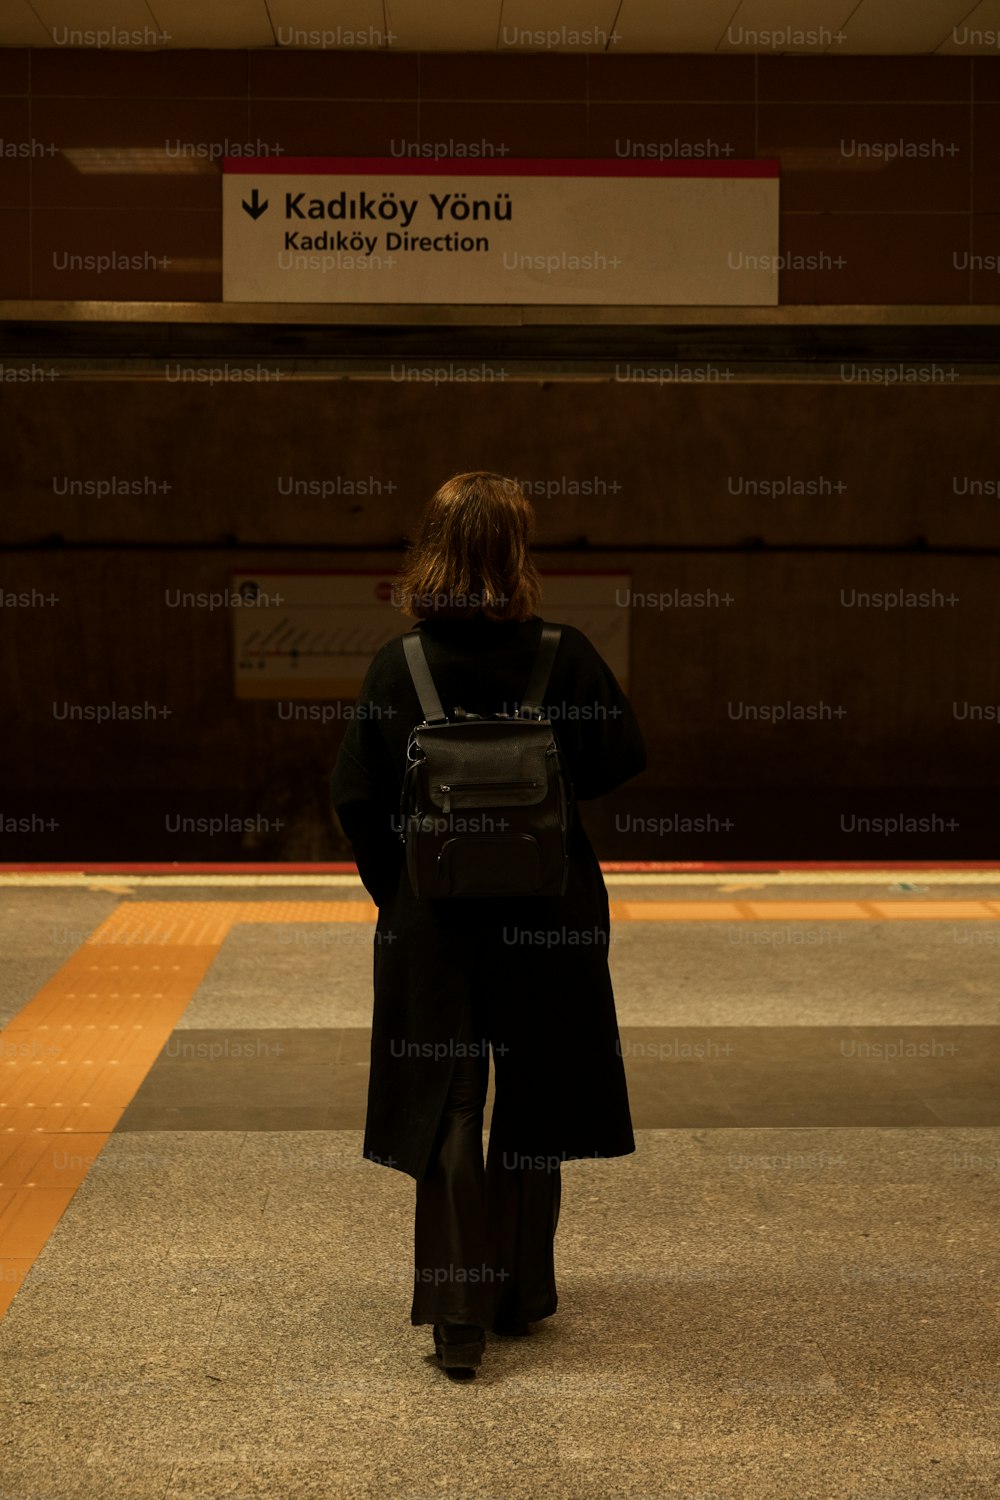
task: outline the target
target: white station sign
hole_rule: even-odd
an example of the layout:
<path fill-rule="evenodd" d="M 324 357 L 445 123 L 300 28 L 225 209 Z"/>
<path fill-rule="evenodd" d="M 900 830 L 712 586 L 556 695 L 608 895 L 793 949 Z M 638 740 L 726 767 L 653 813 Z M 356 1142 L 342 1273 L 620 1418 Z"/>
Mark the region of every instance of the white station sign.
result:
<path fill-rule="evenodd" d="M 653 162 L 613 159 L 410 160 L 394 158 L 226 158 L 223 163 L 223 297 L 225 301 L 292 303 L 707 305 L 777 305 L 779 162 L 771 160 Z"/>

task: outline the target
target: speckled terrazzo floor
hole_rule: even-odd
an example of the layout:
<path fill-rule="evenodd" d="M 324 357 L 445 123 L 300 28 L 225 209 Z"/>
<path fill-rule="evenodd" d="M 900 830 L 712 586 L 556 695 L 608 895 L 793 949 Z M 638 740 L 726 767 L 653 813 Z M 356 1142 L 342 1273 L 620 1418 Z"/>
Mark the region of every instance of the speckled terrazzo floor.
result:
<path fill-rule="evenodd" d="M 490 1340 L 478 1380 L 455 1386 L 433 1367 L 429 1330 L 409 1326 L 413 1181 L 361 1159 L 371 929 L 347 922 L 336 940 L 305 939 L 305 925 L 233 928 L 175 1029 L 174 1041 L 241 1035 L 286 1040 L 288 1072 L 224 1065 L 161 1055 L 48 1238 L 0 1324 L 1 1500 L 361 1497 L 619 1500 L 947 1500 L 1000 1495 L 1000 1348 L 996 1288 L 1000 1235 L 1000 1117 L 996 1095 L 996 944 L 956 940 L 947 922 L 831 923 L 850 932 L 821 946 L 727 942 L 724 923 L 622 924 L 611 954 L 639 1149 L 628 1159 L 566 1164 L 556 1256 L 560 1309 L 526 1340 Z M 3 1016 L 9 1020 L 121 898 L 109 890 L 0 891 L 7 971 Z M 867 1061 L 849 1077 L 841 1042 L 855 1036 L 941 1041 L 958 1052 Z M 685 1056 L 684 1040 L 736 1049 Z"/>

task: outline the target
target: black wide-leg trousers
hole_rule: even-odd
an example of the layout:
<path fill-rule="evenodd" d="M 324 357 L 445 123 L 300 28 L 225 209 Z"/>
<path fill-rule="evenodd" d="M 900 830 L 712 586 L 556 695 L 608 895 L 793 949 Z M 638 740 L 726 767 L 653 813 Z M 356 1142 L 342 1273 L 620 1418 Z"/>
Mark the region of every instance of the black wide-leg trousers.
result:
<path fill-rule="evenodd" d="M 416 1183 L 414 1292 L 411 1324 L 458 1323 L 491 1328 L 498 1322 L 537 1321 L 556 1312 L 557 1298 L 554 1270 L 554 1241 L 562 1193 L 559 1160 L 515 1153 L 505 1143 L 506 1090 L 503 1065 L 497 1065 L 495 1100 L 485 1167 L 481 1142 L 489 1072 L 489 1047 L 484 1041 L 476 1054 L 455 1059 L 451 1083 L 425 1177 Z"/>

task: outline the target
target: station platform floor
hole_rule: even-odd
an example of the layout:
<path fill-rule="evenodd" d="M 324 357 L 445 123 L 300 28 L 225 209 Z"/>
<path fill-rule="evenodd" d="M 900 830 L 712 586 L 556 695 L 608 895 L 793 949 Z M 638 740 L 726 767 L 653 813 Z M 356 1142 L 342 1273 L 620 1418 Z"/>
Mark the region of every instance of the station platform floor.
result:
<path fill-rule="evenodd" d="M 470 1500 L 952 1500 L 1000 1496 L 1000 867 L 609 874 L 611 965 L 638 1150 L 631 1157 L 565 1163 L 556 1253 L 559 1311 L 520 1340 L 490 1338 L 478 1378 L 456 1385 L 435 1368 L 429 1328 L 411 1328 L 413 1180 L 361 1157 L 367 1082 L 374 908 L 354 876 L 0 872 L 0 1385 L 0 1495 L 9 1500 L 294 1500 L 315 1497 Z"/>

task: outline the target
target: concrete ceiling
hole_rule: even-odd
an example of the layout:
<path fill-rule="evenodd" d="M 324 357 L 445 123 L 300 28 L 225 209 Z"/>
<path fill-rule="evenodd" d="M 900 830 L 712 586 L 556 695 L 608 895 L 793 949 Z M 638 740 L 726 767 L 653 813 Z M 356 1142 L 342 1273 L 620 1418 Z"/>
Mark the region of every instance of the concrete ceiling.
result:
<path fill-rule="evenodd" d="M 0 45 L 24 47 L 104 47 L 128 50 L 297 47 L 308 50 L 389 48 L 393 50 L 736 53 L 789 54 L 919 54 L 1000 56 L 1000 0 L 213 0 L 1 0 Z"/>

